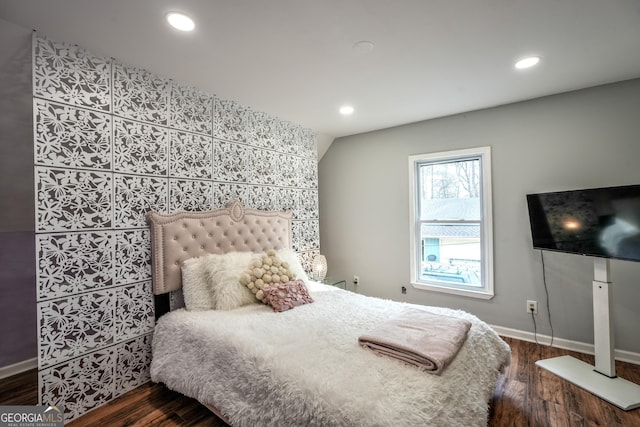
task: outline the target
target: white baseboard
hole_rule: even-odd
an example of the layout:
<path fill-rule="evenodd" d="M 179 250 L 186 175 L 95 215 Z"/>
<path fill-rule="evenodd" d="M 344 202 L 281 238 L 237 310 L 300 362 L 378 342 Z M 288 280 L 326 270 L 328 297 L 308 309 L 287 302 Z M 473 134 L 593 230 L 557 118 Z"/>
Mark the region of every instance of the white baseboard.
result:
<path fill-rule="evenodd" d="M 551 344 L 551 337 L 546 335 L 539 334 L 535 335 L 531 332 L 518 330 L 499 326 L 490 325 L 499 335 L 531 342 L 536 342 L 536 335 L 538 344 L 547 345 Z M 553 342 L 553 347 L 555 347 L 592 355 L 594 354 L 594 345 L 587 343 L 575 341 L 554 337 Z M 640 353 L 636 353 L 617 349 L 614 352 L 615 359 L 621 361 L 630 363 L 640 365 Z"/>
<path fill-rule="evenodd" d="M 15 375 L 38 367 L 37 358 L 36 358 L 26 360 L 11 365 L 0 367 L 0 379 L 6 378 Z"/>

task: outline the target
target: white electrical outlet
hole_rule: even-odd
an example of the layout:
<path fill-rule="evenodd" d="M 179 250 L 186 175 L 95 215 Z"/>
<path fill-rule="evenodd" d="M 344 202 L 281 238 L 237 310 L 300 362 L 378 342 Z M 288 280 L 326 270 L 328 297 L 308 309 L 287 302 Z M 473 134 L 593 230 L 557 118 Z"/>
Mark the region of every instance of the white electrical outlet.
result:
<path fill-rule="evenodd" d="M 527 300 L 527 313 L 537 315 L 538 313 L 538 305 L 537 301 L 531 300 Z"/>
<path fill-rule="evenodd" d="M 353 278 L 353 283 L 357 285 L 358 283 L 359 285 L 359 277 L 358 275 L 354 275 Z"/>

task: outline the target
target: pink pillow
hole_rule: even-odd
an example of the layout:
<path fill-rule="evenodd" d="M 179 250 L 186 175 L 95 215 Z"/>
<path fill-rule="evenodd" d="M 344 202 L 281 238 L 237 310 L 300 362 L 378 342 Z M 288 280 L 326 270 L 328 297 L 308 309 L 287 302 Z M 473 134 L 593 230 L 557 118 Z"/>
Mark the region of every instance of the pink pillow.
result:
<path fill-rule="evenodd" d="M 298 279 L 284 283 L 266 286 L 262 288 L 266 302 L 273 307 L 274 311 L 281 312 L 291 309 L 297 306 L 313 302 L 313 300 L 310 296 L 303 280 Z"/>

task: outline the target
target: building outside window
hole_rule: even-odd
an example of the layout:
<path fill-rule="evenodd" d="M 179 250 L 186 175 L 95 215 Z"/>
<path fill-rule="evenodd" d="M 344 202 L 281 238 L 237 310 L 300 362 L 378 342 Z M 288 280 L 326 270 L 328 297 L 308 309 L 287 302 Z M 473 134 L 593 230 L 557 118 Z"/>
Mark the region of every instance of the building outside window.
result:
<path fill-rule="evenodd" d="M 490 299 L 493 295 L 493 276 L 490 146 L 471 149 L 409 156 L 410 193 L 411 277 L 412 286 L 418 288 Z"/>

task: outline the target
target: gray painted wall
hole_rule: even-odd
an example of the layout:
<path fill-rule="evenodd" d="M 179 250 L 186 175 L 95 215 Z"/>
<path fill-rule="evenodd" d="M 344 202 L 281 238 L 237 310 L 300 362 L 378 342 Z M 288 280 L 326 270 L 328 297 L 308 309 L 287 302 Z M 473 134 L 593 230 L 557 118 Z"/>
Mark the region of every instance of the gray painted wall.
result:
<path fill-rule="evenodd" d="M 36 324 L 34 208 L 33 147 L 31 61 L 31 31 L 0 19 L 0 367 L 37 357 Z"/>
<path fill-rule="evenodd" d="M 426 305 L 445 306 L 467 310 L 490 324 L 533 332 L 533 323 L 525 308 L 527 298 L 539 301 L 538 332 L 550 335 L 542 276 L 541 253 L 532 249 L 525 193 L 640 183 L 640 83 L 639 79 L 564 94 L 337 139 L 319 163 L 320 236 L 322 252 L 327 256 L 330 276 L 351 279 L 355 273 L 361 278 L 358 293 Z M 488 301 L 415 289 L 409 285 L 408 155 L 482 146 L 492 146 L 495 296 Z M 590 257 L 544 252 L 553 328 L 557 337 L 588 343 L 593 343 L 592 285 L 593 263 Z M 612 260 L 611 265 L 614 287 L 614 312 L 616 348 L 640 353 L 640 263 Z M 407 295 L 401 294 L 401 286 L 407 286 Z"/>

